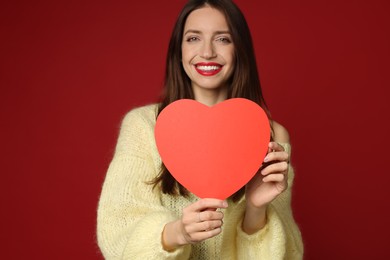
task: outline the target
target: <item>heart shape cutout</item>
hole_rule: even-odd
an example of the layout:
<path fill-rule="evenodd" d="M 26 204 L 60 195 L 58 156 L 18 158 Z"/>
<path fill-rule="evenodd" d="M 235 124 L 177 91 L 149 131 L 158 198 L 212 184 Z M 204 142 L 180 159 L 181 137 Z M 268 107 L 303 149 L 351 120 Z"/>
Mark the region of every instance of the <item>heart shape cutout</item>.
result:
<path fill-rule="evenodd" d="M 173 102 L 161 111 L 157 119 L 155 129 L 155 136 L 157 148 L 164 164 L 175 179 L 192 193 L 201 198 L 211 198 L 226 199 L 246 184 L 256 173 L 260 167 L 267 152 L 270 135 L 270 125 L 267 115 L 259 105 L 252 101 L 242 98 L 232 98 L 219 103 L 215 106 L 209 107 L 194 100 L 183 99 Z"/>

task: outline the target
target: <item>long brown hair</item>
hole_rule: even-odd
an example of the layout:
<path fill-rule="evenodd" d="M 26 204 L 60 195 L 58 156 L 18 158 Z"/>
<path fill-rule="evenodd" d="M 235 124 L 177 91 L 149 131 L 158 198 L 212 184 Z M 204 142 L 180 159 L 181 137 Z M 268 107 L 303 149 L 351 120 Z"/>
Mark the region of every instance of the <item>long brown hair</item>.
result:
<path fill-rule="evenodd" d="M 233 72 L 229 82 L 228 94 L 228 98 L 246 98 L 255 102 L 261 106 L 270 118 L 270 114 L 262 94 L 255 56 L 251 35 L 245 17 L 237 6 L 230 0 L 189 0 L 182 10 L 174 26 L 169 44 L 166 61 L 166 66 L 164 88 L 163 96 L 158 109 L 158 115 L 166 106 L 175 101 L 181 99 L 194 99 L 194 95 L 191 86 L 191 82 L 184 70 L 181 61 L 182 52 L 181 47 L 185 23 L 190 13 L 207 5 L 212 7 L 223 13 L 228 24 L 234 46 L 235 63 Z M 188 191 L 179 183 L 175 180 L 163 163 L 160 174 L 150 183 L 156 185 L 161 182 L 162 192 L 166 194 L 188 196 Z M 244 187 L 232 196 L 233 200 L 237 200 L 244 194 Z"/>

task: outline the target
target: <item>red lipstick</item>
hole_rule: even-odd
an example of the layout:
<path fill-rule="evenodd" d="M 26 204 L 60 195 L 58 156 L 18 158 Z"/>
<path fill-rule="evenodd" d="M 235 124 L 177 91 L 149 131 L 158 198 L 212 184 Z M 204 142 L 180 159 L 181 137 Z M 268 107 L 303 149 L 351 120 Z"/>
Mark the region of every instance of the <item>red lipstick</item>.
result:
<path fill-rule="evenodd" d="M 198 73 L 204 76 L 211 76 L 215 75 L 221 71 L 223 66 L 223 65 L 213 62 L 201 62 L 195 64 L 195 68 Z"/>

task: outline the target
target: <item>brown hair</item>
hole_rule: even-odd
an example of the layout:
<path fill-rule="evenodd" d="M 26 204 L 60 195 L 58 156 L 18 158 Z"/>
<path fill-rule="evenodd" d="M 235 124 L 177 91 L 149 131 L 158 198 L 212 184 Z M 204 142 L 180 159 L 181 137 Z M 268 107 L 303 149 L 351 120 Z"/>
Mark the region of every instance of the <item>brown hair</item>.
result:
<path fill-rule="evenodd" d="M 186 20 L 190 13 L 207 5 L 212 7 L 222 12 L 226 18 L 232 38 L 234 46 L 235 63 L 233 72 L 229 82 L 228 98 L 246 98 L 255 102 L 261 106 L 270 118 L 270 114 L 262 94 L 252 40 L 249 28 L 244 16 L 238 7 L 230 0 L 189 0 L 182 10 L 174 26 L 169 45 L 167 55 L 164 88 L 164 93 L 158 111 L 158 115 L 166 106 L 175 101 L 181 99 L 194 99 L 194 95 L 191 86 L 191 82 L 184 70 L 181 61 L 181 46 L 183 38 L 183 33 Z M 166 194 L 188 196 L 188 191 L 179 183 L 175 180 L 163 163 L 162 165 L 161 172 L 151 183 L 155 185 L 161 182 L 162 192 Z M 242 188 L 232 196 L 234 200 L 238 200 L 244 193 L 244 188 Z"/>

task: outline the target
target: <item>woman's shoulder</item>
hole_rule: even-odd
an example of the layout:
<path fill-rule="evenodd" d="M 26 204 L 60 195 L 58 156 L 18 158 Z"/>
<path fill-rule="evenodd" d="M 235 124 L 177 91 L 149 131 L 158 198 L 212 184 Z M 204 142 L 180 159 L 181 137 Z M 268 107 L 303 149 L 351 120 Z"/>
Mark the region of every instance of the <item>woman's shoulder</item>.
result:
<path fill-rule="evenodd" d="M 153 104 L 148 104 L 146 105 L 133 107 L 127 114 L 127 115 L 131 114 L 135 114 L 147 116 L 154 116 L 157 114 L 158 108 L 158 104 L 156 103 L 151 103 Z"/>
<path fill-rule="evenodd" d="M 123 121 L 125 122 L 132 121 L 142 121 L 151 123 L 155 123 L 156 118 L 158 111 L 158 104 L 156 103 L 152 103 L 154 104 L 150 104 L 142 106 L 134 107 L 129 111 L 128 111 L 124 117 Z"/>
<path fill-rule="evenodd" d="M 271 122 L 273 133 L 272 131 L 273 139 L 273 140 L 279 143 L 286 143 L 286 144 L 290 143 L 290 139 L 288 131 L 284 126 L 279 123 L 275 121 L 273 121 Z"/>

